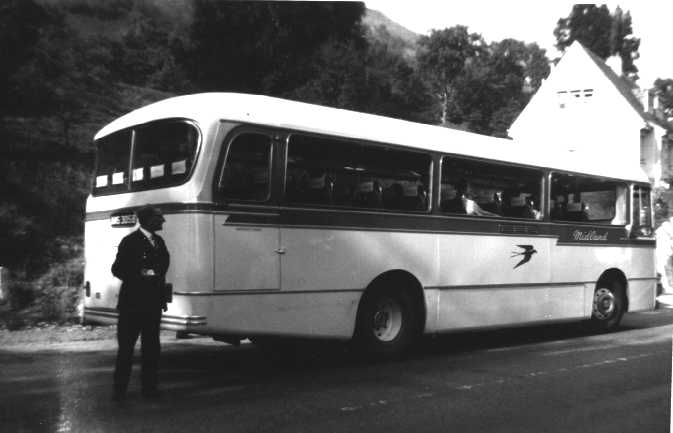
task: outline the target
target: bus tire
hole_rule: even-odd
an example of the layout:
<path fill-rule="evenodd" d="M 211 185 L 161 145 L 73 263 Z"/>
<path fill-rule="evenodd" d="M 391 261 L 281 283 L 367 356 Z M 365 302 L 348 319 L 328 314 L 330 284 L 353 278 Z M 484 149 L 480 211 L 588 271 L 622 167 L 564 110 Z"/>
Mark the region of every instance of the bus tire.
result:
<path fill-rule="evenodd" d="M 592 331 L 602 333 L 611 332 L 618 328 L 624 313 L 626 305 L 625 288 L 622 283 L 616 280 L 609 280 L 599 283 L 594 293 L 592 304 L 592 315 L 590 321 L 590 327 Z"/>
<path fill-rule="evenodd" d="M 366 292 L 362 299 L 356 322 L 355 341 L 360 351 L 367 355 L 382 359 L 395 359 L 406 353 L 417 339 L 420 333 L 420 316 L 408 291 L 393 287 L 377 287 L 372 290 Z"/>

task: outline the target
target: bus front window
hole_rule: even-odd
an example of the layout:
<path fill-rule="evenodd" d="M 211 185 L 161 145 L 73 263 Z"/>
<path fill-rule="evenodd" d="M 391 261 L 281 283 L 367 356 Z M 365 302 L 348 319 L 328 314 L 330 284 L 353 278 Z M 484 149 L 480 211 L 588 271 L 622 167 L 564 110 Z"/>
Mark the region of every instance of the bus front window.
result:
<path fill-rule="evenodd" d="M 95 195 L 117 193 L 128 191 L 129 165 L 131 138 L 131 130 L 126 130 L 112 134 L 97 141 L 97 160 L 93 191 Z"/>
<path fill-rule="evenodd" d="M 177 185 L 185 182 L 189 176 L 195 160 L 199 138 L 199 131 L 194 125 L 186 121 L 162 120 L 116 132 L 96 141 L 97 149 L 97 166 L 93 191 L 93 195 L 115 194 Z M 128 171 L 132 157 L 131 172 Z"/>
<path fill-rule="evenodd" d="M 188 123 L 179 121 L 162 121 L 150 124 L 137 129 L 135 138 L 132 177 L 132 183 L 133 189 L 146 189 L 179 184 L 186 180 L 194 163 L 198 141 L 198 132 L 194 126 Z"/>

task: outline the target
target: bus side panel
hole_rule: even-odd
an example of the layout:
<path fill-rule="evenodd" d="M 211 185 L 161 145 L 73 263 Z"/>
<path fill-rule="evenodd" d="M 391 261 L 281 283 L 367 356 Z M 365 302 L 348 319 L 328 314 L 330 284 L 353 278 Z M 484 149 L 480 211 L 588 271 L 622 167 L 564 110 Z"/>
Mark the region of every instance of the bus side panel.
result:
<path fill-rule="evenodd" d="M 214 271 L 213 264 L 213 214 L 190 212 L 188 213 L 178 213 L 165 215 L 166 221 L 164 225 L 164 230 L 160 233 L 164 239 L 171 258 L 166 281 L 172 284 L 174 292 L 212 292 Z M 210 311 L 200 311 L 203 307 L 196 308 L 189 304 L 189 298 L 182 298 L 174 295 L 174 301 L 169 305 L 168 315 L 206 315 Z"/>
<path fill-rule="evenodd" d="M 418 279 L 424 287 L 436 279 L 437 266 L 436 259 L 436 234 L 382 231 L 288 228 L 282 227 L 281 232 L 281 243 L 286 252 L 281 258 L 281 287 L 283 291 L 302 290 L 364 290 L 378 276 L 387 271 L 399 269 L 408 271 Z"/>
<path fill-rule="evenodd" d="M 425 287 L 436 280 L 437 267 L 436 254 L 436 234 L 365 230 L 297 228 L 281 227 L 281 244 L 285 252 L 281 257 L 281 289 L 282 293 L 303 292 L 296 295 L 285 295 L 291 300 L 280 305 L 288 316 L 284 321 L 279 315 L 278 332 L 299 332 L 308 335 L 326 335 L 348 338 L 352 337 L 360 297 L 364 291 L 377 276 L 392 270 L 407 270 Z M 309 314 L 306 307 L 310 305 L 317 310 Z M 307 298 L 307 303 L 301 303 L 301 296 Z M 334 302 L 334 312 L 329 306 Z"/>
<path fill-rule="evenodd" d="M 628 284 L 629 311 L 643 311 L 654 310 L 656 303 L 656 293 L 657 289 L 655 281 L 641 280 L 630 280 Z"/>
<path fill-rule="evenodd" d="M 259 335 L 291 336 L 347 339 L 352 337 L 359 299 L 362 293 L 358 291 L 348 291 L 346 292 L 288 292 L 268 293 L 220 294 L 208 297 L 207 301 L 212 304 L 211 313 L 208 317 L 206 333 L 237 335 L 245 337 Z"/>
<path fill-rule="evenodd" d="M 111 227 L 109 218 L 85 222 L 85 266 L 84 279 L 89 282 L 91 287 L 90 296 L 85 297 L 85 308 L 91 308 L 107 310 L 112 310 L 116 309 L 121 281 L 114 277 L 111 272 L 111 268 L 116 256 L 118 245 L 121 239 L 133 231 L 135 227 Z M 94 317 L 93 321 L 98 322 Z"/>
<path fill-rule="evenodd" d="M 549 302 L 550 237 L 485 236 L 466 234 L 462 235 L 440 235 L 439 247 L 440 271 L 438 283 L 439 293 L 438 316 L 436 328 L 427 331 L 440 331 L 453 329 L 494 326 L 548 320 L 551 309 Z M 579 308 L 580 303 L 570 302 L 569 308 Z"/>
<path fill-rule="evenodd" d="M 627 279 L 628 283 L 629 311 L 653 309 L 656 293 L 656 275 L 654 265 L 654 248 L 640 246 L 600 245 L 593 246 L 586 245 L 560 245 L 554 246 L 553 251 L 552 282 L 557 283 L 585 283 L 584 309 L 586 318 L 591 315 L 593 296 L 595 285 L 602 273 L 611 268 L 616 268 L 623 272 Z M 562 286 L 558 286 L 554 292 L 562 291 Z"/>

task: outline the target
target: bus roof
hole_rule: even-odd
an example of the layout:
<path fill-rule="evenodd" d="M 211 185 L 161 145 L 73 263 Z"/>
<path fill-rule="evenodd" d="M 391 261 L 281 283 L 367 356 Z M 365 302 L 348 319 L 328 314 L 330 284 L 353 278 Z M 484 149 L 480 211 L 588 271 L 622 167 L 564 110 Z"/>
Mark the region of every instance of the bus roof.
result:
<path fill-rule="evenodd" d="M 544 143 L 534 146 L 511 140 L 472 133 L 444 127 L 417 123 L 375 115 L 299 102 L 261 95 L 230 93 L 201 93 L 170 98 L 140 108 L 118 118 L 101 129 L 95 136 L 96 140 L 122 129 L 160 119 L 175 118 L 187 118 L 203 124 L 220 120 L 258 124 L 342 137 L 374 141 L 439 152 L 555 169 L 573 172 L 648 183 L 647 177 L 637 162 L 628 167 L 611 164 L 609 155 L 592 155 L 557 151 L 544 147 Z"/>

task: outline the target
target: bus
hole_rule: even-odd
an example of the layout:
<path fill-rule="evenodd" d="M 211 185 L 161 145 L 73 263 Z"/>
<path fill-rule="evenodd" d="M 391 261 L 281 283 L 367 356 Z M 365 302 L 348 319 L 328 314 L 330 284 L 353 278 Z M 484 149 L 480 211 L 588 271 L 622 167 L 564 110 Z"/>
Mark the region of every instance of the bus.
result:
<path fill-rule="evenodd" d="M 369 353 L 384 356 L 400 355 L 424 334 L 581 320 L 600 332 L 616 330 L 624 313 L 654 309 L 656 292 L 655 247 L 650 184 L 640 168 L 613 167 L 606 159 L 579 157 L 502 139 L 441 127 L 258 95 L 227 93 L 206 93 L 169 98 L 128 113 L 102 128 L 96 135 L 97 160 L 92 190 L 86 204 L 85 241 L 85 323 L 116 324 L 119 281 L 109 272 L 120 240 L 137 227 L 134 211 L 147 203 L 160 207 L 166 218 L 163 235 L 172 257 L 167 279 L 172 286 L 172 301 L 161 319 L 162 328 L 236 343 L 244 339 L 259 342 L 299 338 L 352 340 Z"/>

